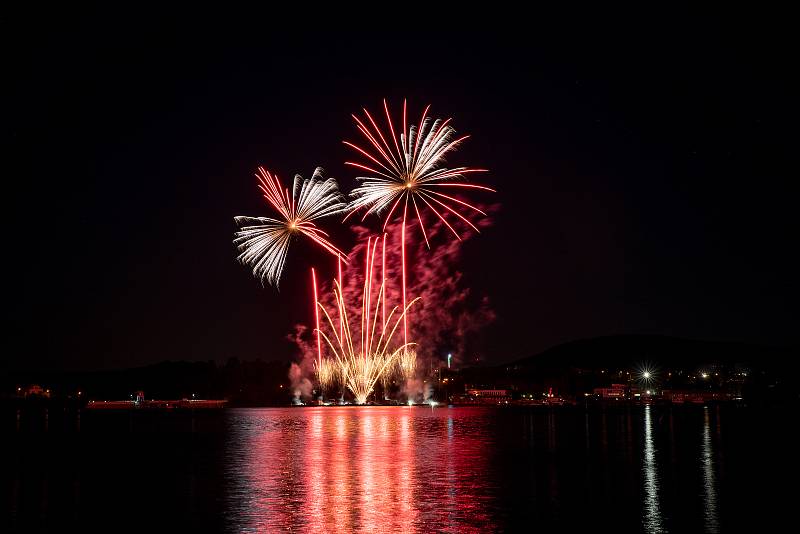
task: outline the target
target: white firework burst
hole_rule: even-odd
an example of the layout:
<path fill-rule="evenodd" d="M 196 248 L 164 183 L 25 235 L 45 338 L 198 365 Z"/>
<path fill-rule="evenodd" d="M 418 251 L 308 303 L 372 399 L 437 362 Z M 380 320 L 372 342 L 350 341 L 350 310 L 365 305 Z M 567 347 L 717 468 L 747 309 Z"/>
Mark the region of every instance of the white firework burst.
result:
<path fill-rule="evenodd" d="M 448 168 L 444 166 L 444 158 L 469 136 L 455 137 L 455 131 L 449 124 L 450 120 L 432 119 L 427 116 L 430 106 L 426 107 L 418 125 L 406 125 L 406 104 L 404 100 L 402 129 L 397 136 L 385 99 L 384 108 L 388 131 L 382 131 L 368 111 L 364 109 L 365 121 L 353 114 L 357 127 L 367 142 L 367 150 L 345 140 L 345 144 L 355 150 L 366 159 L 363 163 L 349 161 L 344 163 L 370 173 L 356 178 L 361 183 L 350 195 L 353 199 L 348 207 L 350 214 L 365 207 L 364 218 L 371 213 L 380 215 L 385 213 L 384 230 L 400 203 L 404 225 L 409 207 L 414 208 L 424 239 L 428 241 L 420 209 L 429 208 L 460 240 L 460 236 L 447 219 L 447 214 L 454 216 L 478 232 L 478 228 L 462 212 L 486 215 L 481 209 L 445 192 L 468 189 L 494 190 L 485 186 L 463 182 L 465 174 L 486 171 L 467 167 Z"/>
<path fill-rule="evenodd" d="M 277 287 L 283 271 L 291 241 L 297 236 L 306 236 L 332 254 L 344 259 L 345 254 L 328 240 L 328 234 L 319 228 L 313 221 L 345 211 L 346 207 L 335 180 L 331 178 L 324 179 L 322 167 L 316 168 L 310 180 L 295 175 L 291 197 L 288 188 L 283 188 L 277 176 L 259 166 L 256 176 L 265 198 L 277 211 L 281 218 L 236 216 L 235 221 L 241 228 L 235 235 L 234 242 L 240 253 L 237 259 L 244 264 L 251 266 L 255 277 Z"/>

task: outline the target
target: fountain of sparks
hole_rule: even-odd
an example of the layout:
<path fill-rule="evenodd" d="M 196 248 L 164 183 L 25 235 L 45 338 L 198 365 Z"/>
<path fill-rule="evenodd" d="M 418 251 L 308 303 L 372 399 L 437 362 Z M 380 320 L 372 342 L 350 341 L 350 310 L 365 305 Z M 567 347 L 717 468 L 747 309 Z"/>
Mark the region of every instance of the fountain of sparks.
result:
<path fill-rule="evenodd" d="M 342 291 L 341 280 L 334 280 L 334 295 L 338 320 L 334 321 L 325 306 L 317 300 L 317 308 L 324 316 L 328 334 L 321 329 L 318 320 L 316 329 L 318 344 L 317 376 L 322 388 L 330 388 L 337 381 L 353 394 L 356 404 L 366 404 L 377 383 L 392 371 L 401 356 L 407 354 L 413 343 L 404 342 L 398 346 L 393 343 L 394 335 L 410 309 L 419 299 L 415 298 L 402 308 L 395 306 L 386 314 L 385 277 L 377 285 L 373 278 L 375 267 L 375 257 L 379 238 L 369 238 L 365 255 L 365 270 L 359 330 L 351 320 Z M 323 338 L 333 357 L 323 358 L 321 348 Z M 354 333 L 358 334 L 360 339 L 354 340 Z"/>

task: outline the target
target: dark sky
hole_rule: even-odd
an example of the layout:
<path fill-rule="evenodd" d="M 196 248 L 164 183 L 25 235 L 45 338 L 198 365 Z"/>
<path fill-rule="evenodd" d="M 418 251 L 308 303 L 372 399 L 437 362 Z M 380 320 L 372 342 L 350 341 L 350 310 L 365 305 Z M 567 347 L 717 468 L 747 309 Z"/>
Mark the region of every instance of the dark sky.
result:
<path fill-rule="evenodd" d="M 349 114 L 364 106 L 378 108 L 383 97 L 419 106 L 430 102 L 436 115 L 453 116 L 456 128 L 473 136 L 457 156 L 458 161 L 492 170 L 483 180 L 499 190 L 494 199 L 503 205 L 491 230 L 466 244 L 462 269 L 475 292 L 488 294 L 499 319 L 485 333 L 486 361 L 508 361 L 568 340 L 608 334 L 645 333 L 795 346 L 800 342 L 797 272 L 797 93 L 788 85 L 796 66 L 788 19 L 777 14 L 591 13 L 580 18 L 508 13 L 471 21 L 425 20 L 415 24 L 371 22 L 323 25 L 261 13 L 107 11 L 28 13 L 8 17 L 5 134 L 13 160 L 4 175 L 7 327 L 3 365 L 30 368 L 106 368 L 135 366 L 168 359 L 284 358 L 290 352 L 284 335 L 308 313 L 307 265 L 323 258 L 310 248 L 295 248 L 280 294 L 262 286 L 235 260 L 233 215 L 266 214 L 251 173 L 261 163 L 287 178 L 323 166 L 349 190 L 354 173 L 342 164 L 349 154 L 340 140 L 356 137 Z"/>

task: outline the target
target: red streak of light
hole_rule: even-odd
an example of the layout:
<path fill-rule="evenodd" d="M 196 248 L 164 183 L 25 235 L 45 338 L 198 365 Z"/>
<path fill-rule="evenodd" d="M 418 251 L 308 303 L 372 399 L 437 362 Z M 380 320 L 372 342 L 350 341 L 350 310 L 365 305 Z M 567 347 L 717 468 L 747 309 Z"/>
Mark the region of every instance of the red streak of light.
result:
<path fill-rule="evenodd" d="M 376 140 L 370 133 L 359 119 L 353 115 L 353 117 L 357 123 L 357 127 L 379 153 L 381 156 L 389 166 L 368 154 L 363 150 L 349 142 L 344 142 L 345 144 L 358 150 L 368 157 L 377 164 L 384 168 L 388 172 L 393 172 L 390 166 L 396 166 L 397 164 L 393 159 L 391 155 L 386 153 Z"/>
<path fill-rule="evenodd" d="M 393 179 L 393 177 L 382 172 L 358 163 L 354 162 L 346 161 L 344 165 L 347 165 L 359 168 L 387 178 L 389 179 Z M 350 145 L 353 146 L 355 145 Z"/>
<path fill-rule="evenodd" d="M 391 159 L 397 167 L 400 163 L 395 159 L 394 154 L 391 150 L 391 148 L 386 141 L 380 129 L 375 122 L 372 117 L 366 109 L 362 108 L 364 112 L 369 119 L 376 132 L 377 132 L 386 149 L 387 154 L 391 155 Z"/>
<path fill-rule="evenodd" d="M 372 259 L 369 266 L 369 287 L 370 295 L 372 295 L 372 281 L 374 277 L 373 273 L 375 269 L 375 252 L 378 247 L 378 238 L 376 237 L 372 245 Z M 372 320 L 372 326 L 367 325 L 369 329 L 369 350 L 372 351 L 372 340 L 375 335 L 375 322 L 378 318 L 378 309 L 376 306 L 375 311 L 375 316 Z M 382 281 L 378 289 L 378 298 L 381 299 L 381 289 L 383 289 L 383 283 Z M 372 296 L 370 296 L 370 306 L 372 306 Z M 384 303 L 386 300 L 384 296 Z"/>
<path fill-rule="evenodd" d="M 366 345 L 365 340 L 366 326 L 368 323 L 367 319 L 368 307 L 367 299 L 368 283 L 367 283 L 369 263 L 369 254 L 371 243 L 371 236 L 368 239 L 368 244 L 365 250 L 365 282 L 363 290 L 362 301 L 361 326 L 361 351 L 365 361 L 366 361 Z"/>
<path fill-rule="evenodd" d="M 386 286 L 385 288 L 386 280 L 385 272 L 386 254 L 386 241 L 387 235 L 385 232 L 383 236 L 382 247 L 382 260 L 381 264 L 382 270 L 382 274 L 381 281 L 383 290 L 382 313 L 382 330 L 385 334 L 385 322 L 386 300 Z"/>
<path fill-rule="evenodd" d="M 461 241 L 461 237 L 455 230 L 446 220 L 424 197 L 420 196 L 420 198 L 439 218 L 451 231 L 459 241 Z"/>
<path fill-rule="evenodd" d="M 472 209 L 485 216 L 486 216 L 486 213 L 478 208 L 470 204 L 453 197 L 434 191 L 429 191 L 428 193 L 442 197 Z"/>
<path fill-rule="evenodd" d="M 360 119 L 352 114 L 351 115 L 357 123 L 357 128 L 363 133 L 368 140 L 376 149 L 387 162 L 392 162 L 391 158 L 383 150 L 383 149 L 378 142 L 372 135 Z M 386 167 L 375 158 L 370 158 L 377 163 L 383 166 L 388 170 L 390 170 Z"/>
<path fill-rule="evenodd" d="M 407 135 L 407 123 L 406 119 L 407 113 L 407 101 L 408 100 L 404 99 L 403 104 L 403 135 Z M 406 151 L 407 153 L 407 148 L 408 140 L 406 137 L 404 145 L 404 151 Z"/>
<path fill-rule="evenodd" d="M 416 161 L 417 157 L 417 150 L 419 146 L 419 140 L 425 121 L 426 116 L 430 108 L 430 105 L 427 105 L 422 115 L 415 140 L 414 151 L 412 157 L 412 161 Z"/>
<path fill-rule="evenodd" d="M 338 273 L 339 291 L 342 292 L 342 275 L 341 256 L 337 257 L 338 263 Z M 343 333 L 344 319 L 340 310 L 340 315 L 339 319 L 340 325 L 340 335 L 339 340 L 343 339 Z"/>
<path fill-rule="evenodd" d="M 334 245 L 323 238 L 319 237 L 315 232 L 325 233 L 315 228 L 310 229 L 305 227 L 300 227 L 301 231 L 311 239 L 332 254 L 336 255 L 340 257 L 344 255 L 342 251 L 335 247 Z M 347 263 L 347 260 L 344 261 Z"/>
<path fill-rule="evenodd" d="M 405 194 L 399 196 L 392 206 L 385 220 L 382 230 L 385 232 L 387 226 L 389 222 L 394 211 L 399 203 L 402 199 Z"/>
<path fill-rule="evenodd" d="M 461 187 L 477 189 L 486 190 L 492 192 L 497 192 L 494 189 L 484 186 L 472 184 L 460 183 L 432 183 L 428 185 L 442 186 Z M 464 171 L 460 171 L 463 173 Z"/>
<path fill-rule="evenodd" d="M 370 326 L 371 298 L 373 281 L 374 264 L 375 254 L 378 242 L 378 238 L 375 238 L 370 256 L 369 265 L 369 269 L 366 277 L 367 285 L 367 319 L 366 323 L 367 333 L 367 351 L 371 353 L 372 347 L 372 338 L 373 330 Z M 374 311 L 377 317 L 377 310 Z"/>
<path fill-rule="evenodd" d="M 397 171 L 391 169 L 386 165 L 375 157 L 371 155 L 363 149 L 356 145 L 348 141 L 343 141 L 343 144 L 352 148 L 356 150 L 372 161 L 374 163 L 381 167 L 387 172 L 391 173 Z M 391 160 L 387 160 L 389 164 L 393 164 Z M 352 162 L 347 164 L 353 165 Z"/>
<path fill-rule="evenodd" d="M 424 226 L 423 220 L 418 208 L 415 198 L 412 195 L 412 200 L 420 225 L 421 230 L 426 243 L 428 249 L 430 249 L 430 244 L 427 238 L 426 232 Z"/>
<path fill-rule="evenodd" d="M 394 143 L 397 153 L 401 153 L 397 140 L 393 125 L 386 100 L 385 98 L 383 101 L 388 124 L 390 129 L 392 139 Z"/>
<path fill-rule="evenodd" d="M 405 346 L 408 343 L 407 338 L 408 334 L 407 321 L 408 314 L 406 304 L 406 272 L 405 249 L 406 218 L 407 212 L 407 201 L 408 197 L 406 196 L 403 213 L 403 220 L 401 228 L 401 253 L 402 275 L 402 303 L 403 309 L 407 311 L 403 316 L 404 342 Z"/>
<path fill-rule="evenodd" d="M 467 219 L 456 211 L 447 205 L 438 200 L 431 196 L 423 194 L 423 196 L 427 196 L 433 201 L 437 203 L 461 219 L 467 224 L 473 228 L 476 232 L 480 233 L 477 227 L 473 224 Z"/>
<path fill-rule="evenodd" d="M 312 274 L 313 291 L 314 301 L 315 316 L 316 326 L 316 330 L 315 330 L 317 342 L 318 354 L 317 368 L 319 372 L 321 361 L 321 345 L 319 317 L 319 310 L 318 301 L 317 286 L 315 272 L 313 266 L 311 270 Z"/>
<path fill-rule="evenodd" d="M 260 183 L 259 187 L 262 191 L 266 200 L 280 213 L 287 219 L 293 218 L 286 208 L 289 207 L 289 203 L 284 201 L 284 193 L 277 175 L 273 176 L 269 171 L 260 166 L 258 170 L 260 174 L 255 174 Z M 288 199 L 288 190 L 285 191 Z"/>

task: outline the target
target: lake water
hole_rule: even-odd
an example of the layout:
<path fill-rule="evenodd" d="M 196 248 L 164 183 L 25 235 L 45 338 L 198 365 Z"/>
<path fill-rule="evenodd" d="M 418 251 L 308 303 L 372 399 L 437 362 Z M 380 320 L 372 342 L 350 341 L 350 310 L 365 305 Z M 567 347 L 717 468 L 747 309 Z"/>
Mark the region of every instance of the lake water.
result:
<path fill-rule="evenodd" d="M 239 409 L 200 413 L 3 412 L 3 441 L 10 446 L 2 456 L 3 530 L 94 530 L 276 532 L 432 532 L 542 531 L 723 532 L 755 527 L 766 533 L 792 519 L 798 461 L 788 428 L 795 422 L 793 412 L 732 407 L 646 407 L 501 409 L 472 407 L 346 407 Z"/>

